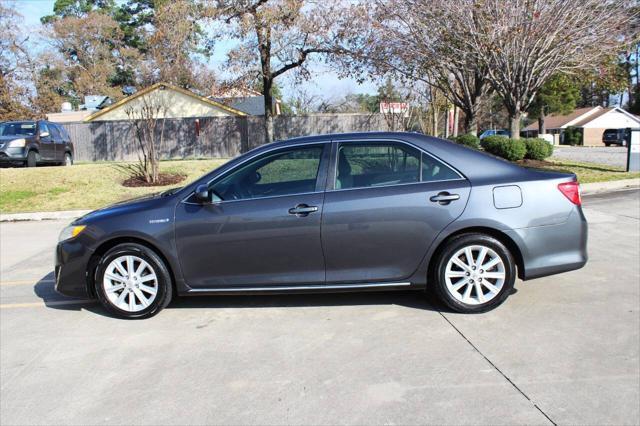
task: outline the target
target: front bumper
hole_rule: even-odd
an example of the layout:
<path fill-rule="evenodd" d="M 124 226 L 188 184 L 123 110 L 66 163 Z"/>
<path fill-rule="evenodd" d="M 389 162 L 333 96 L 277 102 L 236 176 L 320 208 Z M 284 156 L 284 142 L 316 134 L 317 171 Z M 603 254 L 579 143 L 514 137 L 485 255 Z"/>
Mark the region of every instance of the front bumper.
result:
<path fill-rule="evenodd" d="M 22 162 L 26 161 L 26 156 L 27 152 L 26 148 L 17 147 L 15 148 L 6 148 L 6 147 L 0 150 L 0 162 L 5 163 L 13 163 Z"/>
<path fill-rule="evenodd" d="M 59 293 L 68 296 L 82 298 L 93 298 L 92 294 L 89 290 L 87 272 L 90 259 L 93 252 L 80 243 L 75 239 L 59 242 L 56 248 L 55 263 L 55 290 Z"/>

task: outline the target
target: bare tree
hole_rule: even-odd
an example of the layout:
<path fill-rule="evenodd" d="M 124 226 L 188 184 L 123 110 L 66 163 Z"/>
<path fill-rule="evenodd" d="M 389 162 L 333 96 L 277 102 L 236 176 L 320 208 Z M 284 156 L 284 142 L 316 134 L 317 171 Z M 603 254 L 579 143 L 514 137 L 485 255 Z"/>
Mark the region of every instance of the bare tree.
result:
<path fill-rule="evenodd" d="M 346 10 L 342 1 L 319 3 L 303 0 L 211 0 L 212 15 L 222 21 L 221 33 L 226 39 L 233 38 L 240 40 L 240 44 L 229 53 L 229 68 L 240 75 L 240 80 L 251 81 L 258 79 L 264 97 L 265 117 L 265 134 L 266 142 L 273 141 L 273 129 L 272 90 L 275 79 L 290 71 L 295 71 L 297 78 L 306 79 L 310 77 L 309 65 L 314 55 L 334 52 L 336 38 L 340 38 L 340 30 L 336 28 L 337 17 L 341 10 Z"/>
<path fill-rule="evenodd" d="M 450 28 L 450 34 L 461 34 L 455 39 L 459 42 L 450 45 L 450 53 L 454 55 L 472 57 L 486 69 L 486 77 L 497 94 L 501 97 L 508 112 L 512 137 L 519 138 L 521 116 L 529 107 L 539 89 L 549 77 L 557 73 L 570 73 L 591 67 L 613 51 L 619 51 L 624 40 L 624 28 L 629 18 L 628 2 L 617 0 L 458 0 L 442 3 L 444 16 L 456 16 L 456 25 Z"/>
<path fill-rule="evenodd" d="M 157 183 L 159 179 L 159 156 L 163 143 L 164 137 L 165 123 L 168 107 L 163 97 L 147 93 L 134 101 L 125 110 L 135 136 L 137 143 L 138 162 L 133 164 L 125 164 L 120 166 L 132 176 L 151 184 Z"/>

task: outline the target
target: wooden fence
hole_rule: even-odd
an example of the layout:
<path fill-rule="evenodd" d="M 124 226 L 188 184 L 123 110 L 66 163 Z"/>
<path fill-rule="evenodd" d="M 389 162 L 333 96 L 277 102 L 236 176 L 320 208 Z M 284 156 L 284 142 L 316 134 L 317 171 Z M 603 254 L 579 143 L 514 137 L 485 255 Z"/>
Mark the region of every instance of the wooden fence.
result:
<path fill-rule="evenodd" d="M 162 159 L 211 157 L 216 158 L 231 158 L 264 143 L 263 117 L 250 116 L 248 117 L 209 117 L 166 120 L 163 143 L 160 150 Z M 132 123 L 128 121 L 63 123 L 69 133 L 74 144 L 76 161 L 116 161 L 137 159 L 137 143 Z M 304 116 L 279 116 L 274 118 L 274 136 L 278 140 L 299 136 L 346 132 L 387 130 L 386 122 L 382 114 L 320 114 Z"/>

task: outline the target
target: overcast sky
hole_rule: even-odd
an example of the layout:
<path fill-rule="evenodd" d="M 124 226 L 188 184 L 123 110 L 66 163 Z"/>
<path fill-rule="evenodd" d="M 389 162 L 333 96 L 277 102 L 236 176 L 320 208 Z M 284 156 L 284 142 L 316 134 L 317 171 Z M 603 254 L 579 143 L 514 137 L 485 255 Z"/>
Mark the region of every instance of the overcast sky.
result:
<path fill-rule="evenodd" d="M 335 72 L 328 70 L 326 66 L 316 65 L 310 81 L 303 82 L 302 85 L 307 93 L 327 99 L 341 99 L 345 94 L 354 93 L 376 93 L 376 83 L 368 82 L 361 85 L 352 79 L 340 79 Z M 29 30 L 37 30 L 40 25 L 40 17 L 53 13 L 53 5 L 55 0 L 14 0 L 15 8 L 23 15 Z M 285 99 L 291 97 L 298 91 L 293 80 L 285 75 L 277 79 L 278 83 L 283 89 Z M 217 48 L 210 63 L 214 69 L 221 71 L 226 52 L 224 48 Z"/>

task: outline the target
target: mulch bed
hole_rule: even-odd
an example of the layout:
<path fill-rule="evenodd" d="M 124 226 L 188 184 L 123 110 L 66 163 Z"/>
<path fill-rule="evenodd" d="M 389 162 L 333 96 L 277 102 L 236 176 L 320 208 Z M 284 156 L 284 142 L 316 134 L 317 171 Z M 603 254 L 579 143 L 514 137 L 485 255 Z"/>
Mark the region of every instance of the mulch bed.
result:
<path fill-rule="evenodd" d="M 131 177 L 125 180 L 122 185 L 126 187 L 143 187 L 164 186 L 177 184 L 185 179 L 186 175 L 182 174 L 178 174 L 160 173 L 158 177 L 158 181 L 155 183 L 148 183 L 143 179 L 139 177 Z"/>
<path fill-rule="evenodd" d="M 553 166 L 557 166 L 556 164 L 543 160 L 537 160 L 526 159 L 518 161 L 516 163 L 524 167 L 541 168 Z"/>

